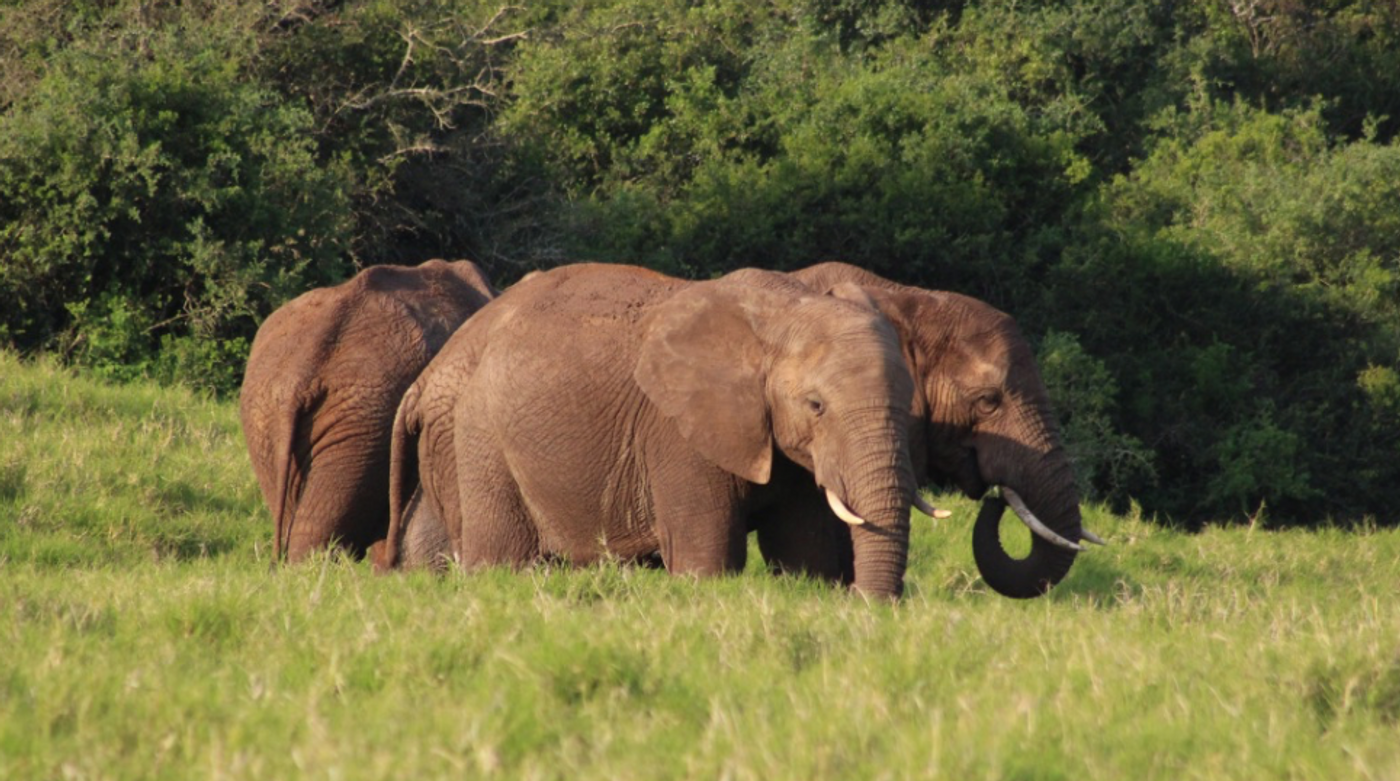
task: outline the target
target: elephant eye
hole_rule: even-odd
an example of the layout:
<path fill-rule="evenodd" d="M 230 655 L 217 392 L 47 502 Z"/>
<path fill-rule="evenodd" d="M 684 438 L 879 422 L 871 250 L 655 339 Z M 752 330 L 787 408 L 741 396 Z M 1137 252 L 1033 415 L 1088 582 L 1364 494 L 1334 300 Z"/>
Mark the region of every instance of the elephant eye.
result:
<path fill-rule="evenodd" d="M 978 412 L 983 415 L 989 415 L 995 412 L 1000 407 L 1002 399 L 1000 393 L 996 391 L 989 391 L 982 394 L 976 399 L 975 404 Z"/>
<path fill-rule="evenodd" d="M 819 417 L 824 413 L 824 405 L 822 401 L 819 397 L 813 395 L 806 398 L 806 404 L 813 415 Z"/>

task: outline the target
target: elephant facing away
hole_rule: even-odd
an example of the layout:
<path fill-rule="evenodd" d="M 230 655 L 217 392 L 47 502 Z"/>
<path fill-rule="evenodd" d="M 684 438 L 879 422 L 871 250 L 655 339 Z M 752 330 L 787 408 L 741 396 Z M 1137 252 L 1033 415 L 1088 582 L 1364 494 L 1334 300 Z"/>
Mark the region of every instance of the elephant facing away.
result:
<path fill-rule="evenodd" d="M 251 461 L 274 522 L 274 560 L 300 560 L 313 550 L 335 543 L 358 557 L 387 531 L 389 448 L 393 417 L 404 392 L 459 325 L 497 294 L 475 263 L 433 260 L 418 266 L 372 266 L 340 285 L 312 290 L 283 305 L 264 322 L 255 337 L 240 394 L 240 416 Z"/>
<path fill-rule="evenodd" d="M 1000 486 L 1005 499 L 1034 532 L 1031 553 L 1023 560 L 1012 559 L 1001 545 L 998 529 L 1005 503 L 987 498 L 974 526 L 973 555 L 984 581 L 1000 594 L 1016 598 L 1039 597 L 1068 573 L 1084 540 L 1102 544 L 1097 537 L 1082 528 L 1076 483 L 1032 350 L 1012 317 L 974 298 L 901 285 L 846 263 L 827 262 L 794 272 L 790 276 L 817 292 L 855 283 L 868 294 L 899 333 L 905 361 L 914 379 L 910 440 L 911 458 L 919 484 L 952 479 L 967 496 L 981 499 L 992 486 Z M 850 535 L 802 481 L 793 479 L 785 492 L 788 500 L 758 529 L 760 549 L 771 566 L 845 580 L 852 578 Z"/>
<path fill-rule="evenodd" d="M 902 592 L 914 480 L 907 443 L 913 387 L 894 331 L 859 287 L 837 285 L 828 296 L 766 289 L 729 278 L 691 283 L 630 266 L 579 264 L 541 273 L 512 287 L 459 330 L 405 395 L 394 425 L 390 534 L 379 567 L 396 567 L 405 535 L 406 506 L 416 484 L 422 486 L 420 516 L 440 519 L 453 556 L 462 567 L 524 563 L 547 556 L 584 564 L 605 555 L 631 560 L 658 556 L 669 572 L 709 575 L 743 568 L 748 528 L 782 499 L 768 487 L 777 451 L 851 527 L 853 587 L 870 595 L 893 596 Z"/>

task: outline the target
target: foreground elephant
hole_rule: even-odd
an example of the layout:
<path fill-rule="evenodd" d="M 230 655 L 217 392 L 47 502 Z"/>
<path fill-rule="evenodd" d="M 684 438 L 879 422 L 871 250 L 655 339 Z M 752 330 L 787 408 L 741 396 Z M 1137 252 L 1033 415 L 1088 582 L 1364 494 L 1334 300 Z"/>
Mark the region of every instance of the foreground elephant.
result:
<path fill-rule="evenodd" d="M 729 277 L 693 284 L 634 267 L 584 264 L 548 271 L 517 284 L 464 326 L 406 394 L 394 427 L 390 533 L 381 568 L 396 566 L 405 532 L 405 505 L 421 477 L 423 511 L 441 521 L 460 566 L 524 563 L 546 555 L 583 563 L 608 555 L 630 560 L 657 555 L 671 572 L 709 575 L 744 567 L 747 530 L 783 498 L 767 488 L 774 466 L 774 446 L 852 529 L 852 584 L 867 595 L 893 596 L 902 592 L 914 479 L 907 448 L 912 385 L 895 332 L 858 287 L 837 285 L 829 296 L 764 289 Z"/>
<path fill-rule="evenodd" d="M 992 486 L 1000 486 L 1005 499 L 1034 532 L 1031 552 L 1023 561 L 1010 558 L 999 541 L 999 521 L 1005 506 L 1000 499 L 987 499 L 974 527 L 973 554 L 984 581 L 1000 594 L 1017 598 L 1040 596 L 1066 575 L 1081 548 L 1077 541 L 1101 542 L 1082 528 L 1077 490 L 1070 461 L 1060 441 L 1056 422 L 1030 347 L 1011 317 L 974 298 L 901 285 L 845 263 L 822 263 L 789 275 L 817 292 L 855 283 L 868 293 L 900 334 L 906 362 L 915 380 L 912 414 L 911 457 L 919 484 L 950 478 L 971 498 L 982 498 Z M 826 511 L 803 481 L 793 480 L 787 490 L 788 502 L 769 527 L 758 527 L 760 547 L 770 565 L 837 579 L 850 579 L 850 534 L 829 514 L 822 524 L 811 520 Z"/>
<path fill-rule="evenodd" d="M 261 491 L 273 517 L 275 559 L 297 560 L 334 541 L 357 556 L 385 534 L 388 523 L 388 479 L 390 435 L 395 412 L 404 392 L 459 325 L 496 294 L 475 263 L 433 260 L 416 267 L 373 266 L 341 285 L 311 290 L 281 307 L 264 322 L 255 337 L 240 395 L 240 411 L 245 439 Z"/>

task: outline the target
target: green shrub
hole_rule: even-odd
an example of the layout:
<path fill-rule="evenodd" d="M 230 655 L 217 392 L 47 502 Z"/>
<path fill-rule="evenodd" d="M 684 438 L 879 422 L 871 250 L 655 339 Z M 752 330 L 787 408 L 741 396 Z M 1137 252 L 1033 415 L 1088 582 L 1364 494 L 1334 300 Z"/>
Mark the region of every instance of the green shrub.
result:
<path fill-rule="evenodd" d="M 568 197 L 569 255 L 638 262 L 702 276 L 749 265 L 786 269 L 837 256 L 907 281 L 1006 297 L 1056 249 L 1065 209 L 1083 188 L 1089 165 L 1074 145 L 1095 126 L 1073 110 L 1073 96 L 1055 102 L 1055 110 L 1027 110 L 996 74 L 967 73 L 944 41 L 947 21 L 920 23 L 915 16 L 872 11 L 869 41 L 858 46 L 848 34 L 834 36 L 817 19 L 832 9 L 761 10 L 741 15 L 726 2 L 694 8 L 618 3 L 603 11 L 581 12 L 559 27 L 555 37 L 522 51 L 513 74 L 513 101 L 502 122 L 521 144 L 517 152 L 539 162 Z"/>
<path fill-rule="evenodd" d="M 1160 488 L 1146 490 L 1142 498 L 1181 518 L 1247 517 L 1265 503 L 1282 523 L 1326 516 L 1358 519 L 1380 506 L 1388 484 L 1398 477 L 1394 427 L 1377 423 L 1389 414 L 1389 377 L 1400 358 L 1399 233 L 1391 228 L 1400 217 L 1400 146 L 1365 140 L 1341 145 L 1330 139 L 1320 107 L 1276 113 L 1248 106 L 1206 100 L 1160 118 L 1161 138 L 1147 159 L 1104 189 L 1098 226 L 1089 227 L 1056 270 L 1047 304 L 1060 327 L 1073 329 L 1121 382 L 1122 429 L 1158 452 Z"/>
<path fill-rule="evenodd" d="M 1118 430 L 1113 420 L 1118 406 L 1117 384 L 1104 362 L 1088 354 L 1073 334 L 1050 331 L 1040 343 L 1037 360 L 1080 483 L 1081 495 L 1090 500 L 1104 498 L 1126 505 L 1131 490 L 1151 486 L 1155 477 L 1154 456 L 1139 440 Z"/>
<path fill-rule="evenodd" d="M 0 118 L 0 256 L 0 315 L 11 338 L 24 349 L 50 345 L 62 333 L 73 357 L 119 379 L 143 372 L 159 352 L 163 336 L 218 340 L 250 337 L 257 316 L 298 290 L 336 280 L 348 273 L 349 170 L 317 160 L 309 113 L 240 76 L 238 54 L 249 44 L 233 31 L 185 23 L 142 29 L 94 30 L 89 37 L 59 52 L 34 88 Z M 210 376 L 181 378 L 208 383 Z"/>

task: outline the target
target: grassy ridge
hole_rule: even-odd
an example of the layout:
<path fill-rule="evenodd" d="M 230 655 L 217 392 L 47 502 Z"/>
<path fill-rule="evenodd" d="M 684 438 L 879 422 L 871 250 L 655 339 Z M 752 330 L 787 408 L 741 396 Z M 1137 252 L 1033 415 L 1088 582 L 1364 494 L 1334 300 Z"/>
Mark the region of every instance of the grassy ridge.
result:
<path fill-rule="evenodd" d="M 1089 521 L 1114 544 L 1086 555 L 1050 598 L 1021 604 L 992 595 L 977 580 L 968 545 L 972 503 L 945 496 L 956 517 L 938 524 L 917 518 L 907 600 L 897 606 L 870 604 L 818 584 L 768 577 L 752 562 L 745 575 L 701 583 L 617 566 L 379 578 L 361 564 L 326 559 L 269 573 L 266 567 L 268 530 L 231 406 L 151 387 L 109 388 L 0 354 L 0 767 L 2 778 L 396 778 L 418 776 L 553 778 L 1394 778 L 1400 775 L 1400 532 L 1281 532 L 1215 528 L 1190 537 L 1090 508 Z"/>

